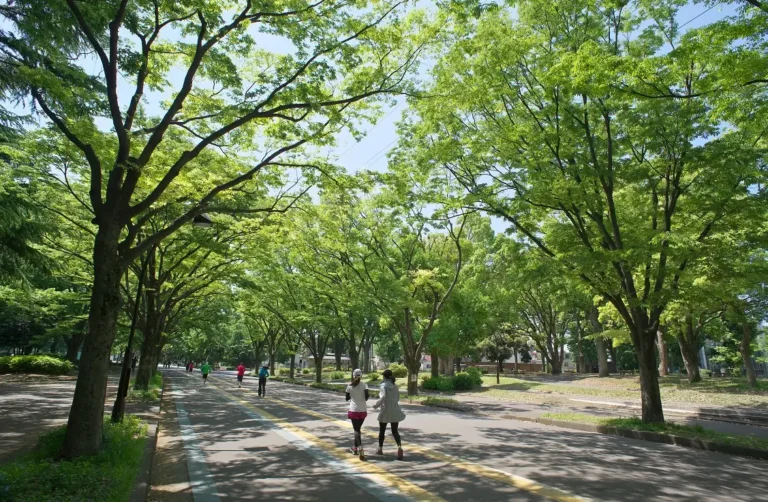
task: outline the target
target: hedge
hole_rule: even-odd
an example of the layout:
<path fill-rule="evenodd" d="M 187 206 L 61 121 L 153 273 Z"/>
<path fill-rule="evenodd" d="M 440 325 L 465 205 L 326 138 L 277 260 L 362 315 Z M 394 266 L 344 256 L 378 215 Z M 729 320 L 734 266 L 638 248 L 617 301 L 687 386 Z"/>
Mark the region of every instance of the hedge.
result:
<path fill-rule="evenodd" d="M 408 371 L 406 367 L 397 363 L 392 363 L 389 367 L 393 374 L 394 378 L 404 378 L 408 376 Z"/>
<path fill-rule="evenodd" d="M 461 372 L 452 377 L 448 376 L 427 377 L 423 379 L 422 387 L 426 390 L 445 392 L 470 390 L 478 384 L 476 384 L 478 377 L 466 372 Z"/>
<path fill-rule="evenodd" d="M 57 375 L 62 375 L 70 373 L 74 368 L 73 364 L 67 360 L 51 356 L 43 355 L 29 355 L 25 356 L 12 356 L 0 357 L 0 374 L 11 373 L 27 373 Z"/>

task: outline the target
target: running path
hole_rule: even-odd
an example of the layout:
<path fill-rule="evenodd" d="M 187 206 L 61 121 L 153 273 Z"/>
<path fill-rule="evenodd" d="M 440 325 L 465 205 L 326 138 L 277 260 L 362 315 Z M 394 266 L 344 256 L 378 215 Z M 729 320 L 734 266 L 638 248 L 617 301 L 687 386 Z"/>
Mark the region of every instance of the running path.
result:
<path fill-rule="evenodd" d="M 395 462 L 391 435 L 386 438 L 384 458 L 373 455 L 377 430 L 375 415 L 367 420 L 365 440 L 369 461 L 364 463 L 344 452 L 352 440 L 351 426 L 344 421 L 346 407 L 342 396 L 270 381 L 266 400 L 256 397 L 256 380 L 247 378 L 243 389 L 237 389 L 233 376 L 215 374 L 204 388 L 198 373 L 192 378 L 181 372 L 169 372 L 181 410 L 178 421 L 187 432 L 184 439 L 192 486 L 198 487 L 196 500 L 267 498 L 275 500 L 612 500 L 634 501 L 661 500 L 759 500 L 768 489 L 768 463 L 670 446 L 511 421 L 410 406 L 405 407 L 408 417 L 401 427 L 407 461 Z M 190 422 L 185 428 L 183 416 Z"/>

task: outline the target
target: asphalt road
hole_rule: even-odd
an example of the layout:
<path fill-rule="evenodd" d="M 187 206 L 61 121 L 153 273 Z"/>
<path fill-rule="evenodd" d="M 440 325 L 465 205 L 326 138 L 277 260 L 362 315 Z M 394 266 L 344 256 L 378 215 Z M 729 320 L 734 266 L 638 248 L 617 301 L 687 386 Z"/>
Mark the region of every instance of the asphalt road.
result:
<path fill-rule="evenodd" d="M 497 500 L 736 501 L 765 500 L 768 489 L 768 462 L 647 442 L 416 406 L 404 406 L 407 416 L 400 429 L 406 454 L 404 461 L 396 461 L 394 440 L 388 434 L 383 457 L 375 455 L 378 427 L 375 411 L 366 420 L 364 441 L 368 458 L 364 463 L 347 452 L 353 440 L 343 395 L 274 382 L 268 383 L 266 398 L 257 398 L 255 379 L 247 377 L 243 388 L 238 390 L 234 375 L 223 372 L 212 375 L 204 387 L 199 372 L 190 375 L 181 370 L 164 370 L 170 387 L 186 459 L 189 482 L 195 500 L 274 500 L 329 501 L 405 500 L 492 501 Z"/>

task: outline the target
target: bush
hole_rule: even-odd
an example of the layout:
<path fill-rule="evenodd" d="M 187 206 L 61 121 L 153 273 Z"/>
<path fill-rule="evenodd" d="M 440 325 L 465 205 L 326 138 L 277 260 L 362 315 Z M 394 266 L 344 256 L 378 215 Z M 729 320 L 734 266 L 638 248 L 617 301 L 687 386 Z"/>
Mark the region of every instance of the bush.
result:
<path fill-rule="evenodd" d="M 436 377 L 429 377 L 424 379 L 422 385 L 423 389 L 428 390 L 444 392 L 449 392 L 455 390 L 454 381 L 453 377 L 438 376 Z"/>
<path fill-rule="evenodd" d="M 396 378 L 404 378 L 408 376 L 408 371 L 406 367 L 397 363 L 393 363 L 389 365 L 389 369 L 393 372 L 393 376 Z"/>
<path fill-rule="evenodd" d="M 345 379 L 347 375 L 345 372 L 341 371 L 332 371 L 329 376 L 331 380 L 338 380 Z"/>
<path fill-rule="evenodd" d="M 475 367 L 468 367 L 465 372 L 471 377 L 473 386 L 481 386 L 483 382 L 482 377 L 482 372 L 479 368 Z"/>
<path fill-rule="evenodd" d="M 281 368 L 278 370 L 278 374 L 282 376 L 289 376 L 290 374 L 290 368 Z"/>
<path fill-rule="evenodd" d="M 702 378 L 708 378 L 712 376 L 712 371 L 707 369 L 701 368 L 700 367 L 699 371 Z"/>
<path fill-rule="evenodd" d="M 381 377 L 379 373 L 375 371 L 367 374 L 367 380 L 370 382 L 374 382 L 378 381 Z"/>
<path fill-rule="evenodd" d="M 309 374 L 311 370 L 308 368 L 303 368 L 302 371 L 303 374 Z"/>
<path fill-rule="evenodd" d="M 322 369 L 323 374 L 324 373 L 330 373 L 336 371 L 336 368 L 333 366 L 327 366 Z"/>
<path fill-rule="evenodd" d="M 465 372 L 458 372 L 453 379 L 453 383 L 454 389 L 458 391 L 471 390 L 475 385 L 473 377 L 469 373 Z"/>
<path fill-rule="evenodd" d="M 62 375 L 70 373 L 75 368 L 70 361 L 52 356 L 42 355 L 29 355 L 27 356 L 12 356 L 0 357 L 0 374 L 9 373 L 29 373 L 53 375 Z"/>
<path fill-rule="evenodd" d="M 489 374 L 489 370 L 486 368 L 481 368 L 481 372 L 484 376 L 485 375 Z"/>

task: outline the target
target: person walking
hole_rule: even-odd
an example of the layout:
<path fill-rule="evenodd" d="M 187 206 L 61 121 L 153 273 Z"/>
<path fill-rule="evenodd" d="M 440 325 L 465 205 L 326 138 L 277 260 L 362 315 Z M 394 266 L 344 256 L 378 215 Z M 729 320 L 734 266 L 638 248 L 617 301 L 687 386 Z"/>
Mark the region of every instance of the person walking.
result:
<path fill-rule="evenodd" d="M 399 390 L 395 382 L 395 379 L 391 370 L 388 369 L 383 372 L 383 381 L 380 387 L 380 391 L 379 398 L 373 406 L 374 409 L 382 408 L 378 415 L 379 427 L 379 447 L 377 451 L 377 455 L 383 455 L 383 446 L 387 425 L 390 424 L 392 433 L 398 448 L 397 455 L 397 460 L 402 460 L 404 455 L 401 442 L 401 438 L 398 429 L 399 423 L 405 419 L 405 415 L 399 405 Z"/>
<path fill-rule="evenodd" d="M 362 376 L 362 370 L 356 368 L 353 373 L 353 379 L 346 389 L 346 399 L 349 403 L 348 416 L 352 423 L 354 431 L 354 439 L 353 446 L 350 450 L 355 455 L 359 455 L 360 460 L 365 460 L 364 450 L 362 444 L 361 428 L 367 415 L 367 401 L 369 397 L 369 392 L 366 384 L 361 382 Z"/>
<path fill-rule="evenodd" d="M 201 371 L 203 379 L 204 385 L 207 383 L 207 377 L 211 370 L 211 366 L 208 362 L 204 362 L 202 366 L 201 367 Z"/>
<path fill-rule="evenodd" d="M 240 388 L 242 385 L 243 380 L 245 372 L 246 372 L 246 368 L 242 362 L 241 362 L 239 366 L 237 368 L 237 375 L 238 387 Z"/>
<path fill-rule="evenodd" d="M 269 375 L 268 367 L 265 365 L 260 368 L 258 375 L 259 382 L 258 383 L 258 397 L 265 397 L 266 393 L 266 382 Z"/>

